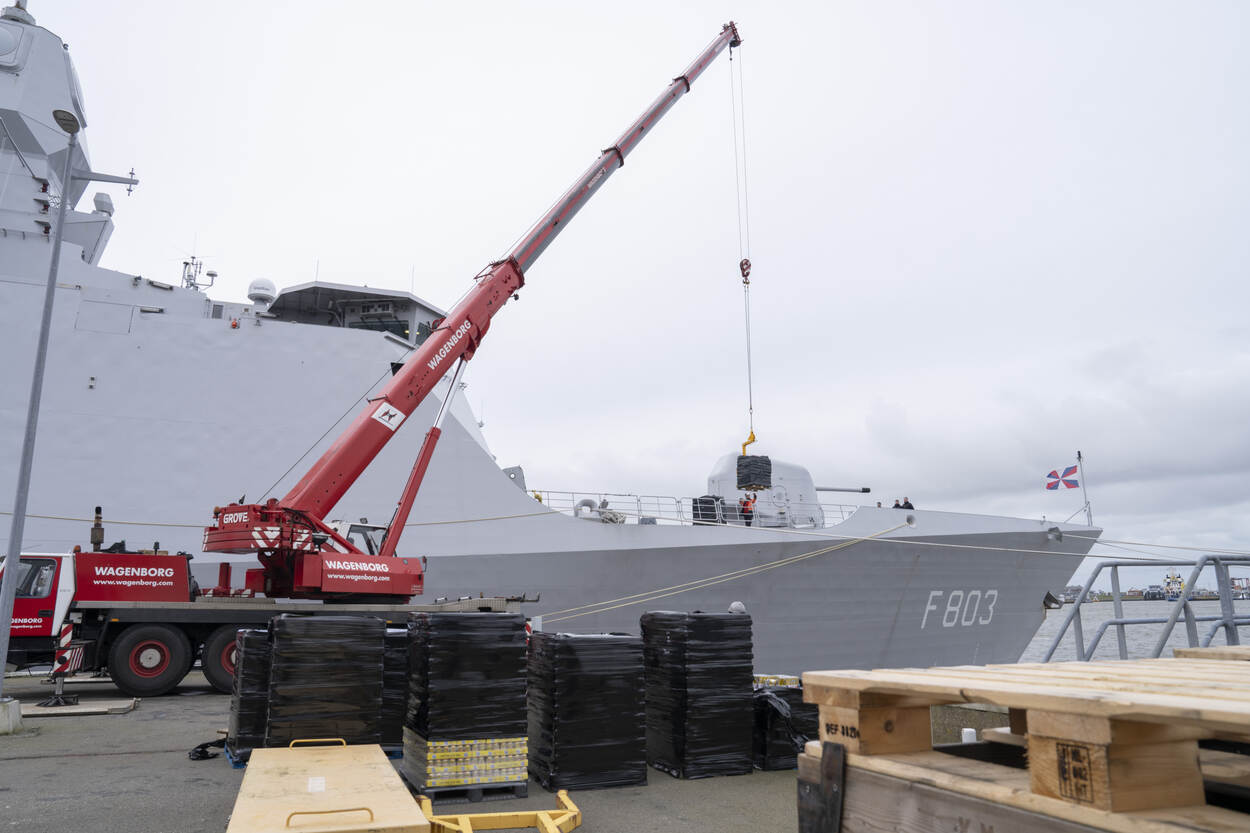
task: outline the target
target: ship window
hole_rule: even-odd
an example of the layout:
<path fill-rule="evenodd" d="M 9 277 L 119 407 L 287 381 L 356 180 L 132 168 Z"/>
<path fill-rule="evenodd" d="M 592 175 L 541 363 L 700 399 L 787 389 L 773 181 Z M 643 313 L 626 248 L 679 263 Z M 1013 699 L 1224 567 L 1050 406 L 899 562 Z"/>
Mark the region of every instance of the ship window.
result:
<path fill-rule="evenodd" d="M 429 337 L 432 332 L 432 328 L 428 322 L 420 322 L 417 326 L 417 331 L 415 341 L 417 345 L 421 344 Z"/>
<path fill-rule="evenodd" d="M 212 304 L 211 317 L 213 319 L 221 319 L 223 316 L 223 305 L 219 304 Z"/>
<path fill-rule="evenodd" d="M 388 332 L 405 339 L 409 339 L 409 322 L 401 319 L 372 319 L 349 322 L 349 328 Z"/>

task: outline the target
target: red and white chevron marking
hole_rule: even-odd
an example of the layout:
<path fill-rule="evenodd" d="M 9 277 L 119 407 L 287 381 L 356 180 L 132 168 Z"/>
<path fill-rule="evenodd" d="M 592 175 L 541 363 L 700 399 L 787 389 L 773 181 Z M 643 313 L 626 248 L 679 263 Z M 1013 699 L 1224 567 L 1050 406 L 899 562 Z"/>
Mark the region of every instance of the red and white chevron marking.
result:
<path fill-rule="evenodd" d="M 71 674 L 82 667 L 84 656 L 83 646 L 72 646 L 73 630 L 73 623 L 66 623 L 61 627 L 52 670 L 52 674 Z"/>

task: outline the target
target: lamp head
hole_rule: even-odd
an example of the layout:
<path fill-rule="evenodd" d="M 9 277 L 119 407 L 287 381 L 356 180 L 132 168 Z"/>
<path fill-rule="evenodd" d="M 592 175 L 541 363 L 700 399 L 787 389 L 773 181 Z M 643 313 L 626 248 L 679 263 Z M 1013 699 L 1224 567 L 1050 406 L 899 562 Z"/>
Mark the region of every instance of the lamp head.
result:
<path fill-rule="evenodd" d="M 61 109 L 53 110 L 53 117 L 59 127 L 68 134 L 72 135 L 77 133 L 81 127 L 79 120 L 73 113 Z"/>

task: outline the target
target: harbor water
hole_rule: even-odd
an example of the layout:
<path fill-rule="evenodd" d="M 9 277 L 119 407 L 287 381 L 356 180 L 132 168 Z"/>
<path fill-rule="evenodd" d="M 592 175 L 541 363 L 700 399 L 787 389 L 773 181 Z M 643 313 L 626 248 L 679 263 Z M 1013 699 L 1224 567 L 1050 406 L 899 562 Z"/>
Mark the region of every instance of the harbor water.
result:
<path fill-rule="evenodd" d="M 1020 662 L 1042 662 L 1047 650 L 1072 609 L 1066 605 L 1063 609 L 1048 611 L 1045 620 L 1021 657 Z M 1129 658 L 1141 658 L 1150 656 L 1161 632 L 1162 624 L 1125 626 L 1125 636 Z M 1111 602 L 1085 603 L 1080 610 L 1086 646 L 1092 640 L 1103 623 L 1115 618 L 1115 607 Z M 1176 603 L 1165 601 L 1132 601 L 1123 602 L 1123 618 L 1167 618 Z M 1119 659 L 1116 628 L 1108 628 L 1096 650 L 1094 659 Z M 1183 615 L 1175 625 L 1162 656 L 1171 656 L 1171 648 L 1188 646 Z M 1077 660 L 1073 635 L 1069 628 L 1051 661 Z M 1219 601 L 1192 601 L 1191 606 L 1196 616 L 1218 615 L 1221 611 Z M 1233 603 L 1236 613 L 1250 615 L 1250 600 L 1238 600 Z M 1198 622 L 1198 640 L 1205 639 L 1214 622 Z M 1250 644 L 1250 625 L 1239 628 L 1242 644 Z M 1225 645 L 1225 639 L 1221 631 L 1210 642 L 1214 645 Z"/>

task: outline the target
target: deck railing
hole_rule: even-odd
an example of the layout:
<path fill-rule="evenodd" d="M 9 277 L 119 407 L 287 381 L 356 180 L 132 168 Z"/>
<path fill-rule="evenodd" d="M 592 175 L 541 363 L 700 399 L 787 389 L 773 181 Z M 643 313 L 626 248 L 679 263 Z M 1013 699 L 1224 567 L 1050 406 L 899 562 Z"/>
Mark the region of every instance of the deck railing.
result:
<path fill-rule="evenodd" d="M 1049 662 L 1067 633 L 1072 632 L 1078 661 L 1090 661 L 1108 629 L 1115 628 L 1120 659 L 1129 659 L 1125 630 L 1126 626 L 1163 625 L 1151 654 L 1152 658 L 1160 656 L 1179 620 L 1184 618 L 1187 641 L 1190 647 L 1207 647 L 1220 629 L 1224 630 L 1226 642 L 1230 645 L 1240 645 L 1239 626 L 1250 626 L 1250 613 L 1237 613 L 1234 607 L 1234 591 L 1229 572 L 1229 566 L 1250 566 L 1250 556 L 1237 556 L 1209 554 L 1194 560 L 1163 561 L 1111 560 L 1099 562 L 1070 607 L 1068 614 L 1045 654 L 1042 662 Z M 1182 591 L 1167 617 L 1124 617 L 1119 571 L 1121 567 L 1141 567 L 1147 565 L 1152 566 L 1192 567 Z M 1092 586 L 1105 569 L 1111 580 L 1114 617 L 1102 623 L 1089 644 L 1085 644 L 1080 607 L 1089 599 Z M 1220 606 L 1220 614 L 1196 615 L 1190 603 L 1199 577 L 1209 567 L 1214 570 Z M 1208 632 L 1200 638 L 1198 624 L 1213 622 Z"/>
<path fill-rule="evenodd" d="M 575 517 L 598 519 L 607 522 L 642 524 L 692 525 L 696 523 L 695 498 L 685 497 L 642 495 L 627 493 L 598 493 L 536 490 L 531 493 L 547 507 Z M 853 505 L 819 502 L 807 503 L 791 502 L 781 509 L 760 503 L 751 522 L 756 526 L 796 528 L 825 528 L 841 523 L 860 507 Z M 719 522 L 731 525 L 746 525 L 736 502 L 727 501 L 719 508 Z M 710 521 L 700 519 L 698 523 L 704 524 Z"/>

